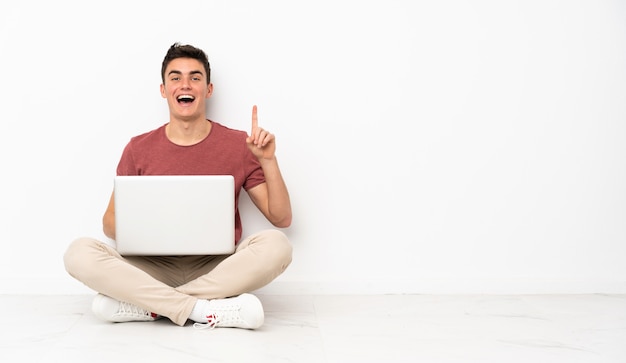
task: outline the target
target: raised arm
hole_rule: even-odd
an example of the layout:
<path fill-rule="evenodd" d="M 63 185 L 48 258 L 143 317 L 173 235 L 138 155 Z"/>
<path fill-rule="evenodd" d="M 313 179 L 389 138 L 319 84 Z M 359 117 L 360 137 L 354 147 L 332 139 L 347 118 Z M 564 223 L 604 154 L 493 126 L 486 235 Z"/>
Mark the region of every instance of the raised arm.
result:
<path fill-rule="evenodd" d="M 274 226 L 283 228 L 291 226 L 292 214 L 290 199 L 288 191 L 280 170 L 275 153 L 276 147 L 275 136 L 267 131 L 258 126 L 257 107 L 255 104 L 252 110 L 252 123 L 251 132 L 246 141 L 248 147 L 251 151 L 258 159 L 265 175 L 266 182 L 248 190 L 248 194 L 255 205 Z"/>

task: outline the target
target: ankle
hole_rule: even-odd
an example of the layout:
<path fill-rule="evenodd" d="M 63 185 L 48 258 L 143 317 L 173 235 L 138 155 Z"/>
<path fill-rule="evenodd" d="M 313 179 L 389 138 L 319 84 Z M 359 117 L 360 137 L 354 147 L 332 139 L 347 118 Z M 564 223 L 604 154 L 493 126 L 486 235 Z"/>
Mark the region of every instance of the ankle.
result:
<path fill-rule="evenodd" d="M 206 323 L 207 321 L 206 313 L 205 313 L 207 309 L 209 301 L 204 299 L 198 299 L 195 304 L 193 308 L 189 317 L 189 319 L 195 322 L 200 323 Z"/>

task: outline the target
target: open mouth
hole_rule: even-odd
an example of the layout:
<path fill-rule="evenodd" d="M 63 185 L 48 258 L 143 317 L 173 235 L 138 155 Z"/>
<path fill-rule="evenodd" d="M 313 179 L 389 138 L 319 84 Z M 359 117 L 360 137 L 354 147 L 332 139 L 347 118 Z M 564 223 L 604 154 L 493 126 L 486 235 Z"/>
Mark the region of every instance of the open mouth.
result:
<path fill-rule="evenodd" d="M 184 104 L 188 104 L 192 103 L 195 99 L 195 97 L 190 95 L 181 95 L 177 97 L 178 104 L 179 103 Z"/>

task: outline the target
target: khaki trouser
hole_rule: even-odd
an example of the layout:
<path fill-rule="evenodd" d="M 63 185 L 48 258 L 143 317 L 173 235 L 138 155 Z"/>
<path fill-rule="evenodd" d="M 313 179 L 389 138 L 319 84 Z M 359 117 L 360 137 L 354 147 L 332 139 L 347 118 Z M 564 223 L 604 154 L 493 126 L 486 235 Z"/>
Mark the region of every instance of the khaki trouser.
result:
<path fill-rule="evenodd" d="M 185 324 L 197 300 L 229 297 L 252 291 L 268 284 L 283 272 L 291 262 L 292 248 L 285 234 L 280 231 L 270 229 L 255 234 L 241 241 L 232 255 L 209 256 L 165 256 L 151 257 L 143 256 L 123 257 L 113 248 L 99 241 L 89 238 L 79 238 L 71 243 L 64 256 L 65 267 L 69 274 L 92 289 L 120 301 L 128 302 L 154 313 L 167 317 L 180 327 Z"/>

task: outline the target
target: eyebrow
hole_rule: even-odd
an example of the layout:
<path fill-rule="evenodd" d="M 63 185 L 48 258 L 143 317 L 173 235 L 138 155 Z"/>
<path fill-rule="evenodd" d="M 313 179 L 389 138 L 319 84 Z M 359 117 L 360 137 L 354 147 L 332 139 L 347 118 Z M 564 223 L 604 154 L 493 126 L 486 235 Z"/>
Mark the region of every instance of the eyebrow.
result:
<path fill-rule="evenodd" d="M 204 76 L 203 72 L 199 70 L 193 70 L 195 71 L 190 71 L 189 74 L 192 75 L 200 74 L 200 75 Z M 169 76 L 173 74 L 177 74 L 181 75 L 184 74 L 180 71 L 176 70 L 172 70 L 168 73 L 168 77 Z"/>

